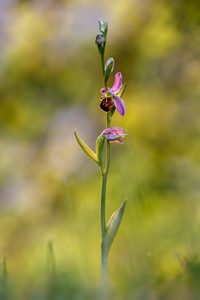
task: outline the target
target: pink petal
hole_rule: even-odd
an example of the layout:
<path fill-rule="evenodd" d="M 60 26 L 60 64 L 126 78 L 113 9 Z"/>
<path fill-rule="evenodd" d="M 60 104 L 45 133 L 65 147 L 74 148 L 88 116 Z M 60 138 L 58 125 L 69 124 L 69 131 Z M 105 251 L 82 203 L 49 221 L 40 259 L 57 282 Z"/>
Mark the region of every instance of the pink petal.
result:
<path fill-rule="evenodd" d="M 114 100 L 115 104 L 115 106 L 117 110 L 121 116 L 125 116 L 124 115 L 126 111 L 124 102 L 119 96 L 115 95 L 113 95 Z"/>
<path fill-rule="evenodd" d="M 120 72 L 119 72 L 115 74 L 115 78 L 114 83 L 111 89 L 110 90 L 112 93 L 117 94 L 120 90 L 121 89 L 123 84 L 122 81 L 122 76 Z"/>

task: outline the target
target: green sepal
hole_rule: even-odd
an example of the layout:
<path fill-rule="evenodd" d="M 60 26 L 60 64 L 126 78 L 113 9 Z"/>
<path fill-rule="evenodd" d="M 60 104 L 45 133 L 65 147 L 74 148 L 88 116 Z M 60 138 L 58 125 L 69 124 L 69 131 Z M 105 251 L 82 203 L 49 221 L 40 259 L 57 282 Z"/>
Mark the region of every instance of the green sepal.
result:
<path fill-rule="evenodd" d="M 107 253 L 108 254 L 115 237 L 119 228 L 124 212 L 125 207 L 126 203 L 126 200 L 125 200 L 120 207 L 120 208 L 115 211 L 112 215 L 109 221 L 108 222 L 106 229 L 107 229 L 106 234 L 105 245 Z"/>
<path fill-rule="evenodd" d="M 104 135 L 101 134 L 97 139 L 96 142 L 96 153 L 98 161 L 98 163 L 102 170 L 103 166 L 103 151 L 105 139 Z"/>
<path fill-rule="evenodd" d="M 75 130 L 74 133 L 74 134 L 78 143 L 85 153 L 98 164 L 98 161 L 96 153 L 82 140 L 76 132 Z"/>
<path fill-rule="evenodd" d="M 122 97 L 125 91 L 126 87 L 126 82 L 125 82 L 122 87 L 120 91 L 119 91 L 117 95 L 120 97 Z"/>
<path fill-rule="evenodd" d="M 113 106 L 109 113 L 110 113 L 110 117 L 111 119 L 116 109 L 115 106 Z"/>
<path fill-rule="evenodd" d="M 108 80 L 113 71 L 115 62 L 114 63 L 114 59 L 112 57 L 108 59 L 105 64 L 104 71 L 105 82 L 106 84 Z"/>

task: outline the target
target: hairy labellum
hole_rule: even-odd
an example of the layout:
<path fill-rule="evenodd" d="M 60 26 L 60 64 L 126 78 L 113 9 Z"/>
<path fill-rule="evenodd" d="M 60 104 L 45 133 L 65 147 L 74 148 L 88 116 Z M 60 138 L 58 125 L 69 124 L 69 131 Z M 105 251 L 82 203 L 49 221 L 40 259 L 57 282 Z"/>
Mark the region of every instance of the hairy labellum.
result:
<path fill-rule="evenodd" d="M 107 112 L 111 110 L 114 106 L 114 102 L 112 98 L 111 97 L 107 97 L 103 96 L 99 99 L 101 100 L 100 106 L 103 111 Z"/>

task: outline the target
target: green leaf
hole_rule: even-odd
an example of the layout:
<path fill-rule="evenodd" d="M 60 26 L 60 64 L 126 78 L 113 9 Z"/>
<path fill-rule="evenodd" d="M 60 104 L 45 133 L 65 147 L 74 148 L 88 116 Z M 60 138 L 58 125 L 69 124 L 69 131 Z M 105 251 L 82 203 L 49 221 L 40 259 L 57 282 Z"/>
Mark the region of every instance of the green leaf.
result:
<path fill-rule="evenodd" d="M 97 138 L 96 143 L 96 152 L 99 165 L 101 168 L 102 170 L 103 166 L 103 150 L 105 139 L 105 138 L 102 134 Z"/>
<path fill-rule="evenodd" d="M 118 210 L 115 211 L 112 215 L 109 221 L 108 220 L 107 229 L 105 243 L 105 245 L 107 253 L 108 253 L 110 249 L 114 239 L 116 235 L 122 219 L 126 203 L 126 200 L 125 200 Z"/>
<path fill-rule="evenodd" d="M 113 71 L 114 67 L 114 60 L 112 57 L 110 58 L 106 61 L 104 69 L 105 73 L 105 82 L 107 82 L 109 78 Z"/>
<path fill-rule="evenodd" d="M 74 134 L 78 143 L 85 153 L 98 164 L 98 161 L 96 153 L 82 140 L 76 132 L 75 130 L 74 133 Z"/>

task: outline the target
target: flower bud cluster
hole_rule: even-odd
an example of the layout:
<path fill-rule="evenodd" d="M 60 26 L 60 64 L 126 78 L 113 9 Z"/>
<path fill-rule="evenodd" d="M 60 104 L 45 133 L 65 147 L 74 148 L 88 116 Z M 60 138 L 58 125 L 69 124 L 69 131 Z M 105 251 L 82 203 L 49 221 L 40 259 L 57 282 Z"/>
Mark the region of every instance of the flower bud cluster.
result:
<path fill-rule="evenodd" d="M 108 29 L 108 25 L 106 21 L 100 20 L 99 23 L 99 33 L 97 33 L 95 42 L 96 42 L 97 45 L 99 49 L 99 51 L 105 46 L 106 42 L 106 38 Z"/>

